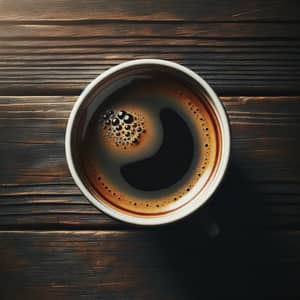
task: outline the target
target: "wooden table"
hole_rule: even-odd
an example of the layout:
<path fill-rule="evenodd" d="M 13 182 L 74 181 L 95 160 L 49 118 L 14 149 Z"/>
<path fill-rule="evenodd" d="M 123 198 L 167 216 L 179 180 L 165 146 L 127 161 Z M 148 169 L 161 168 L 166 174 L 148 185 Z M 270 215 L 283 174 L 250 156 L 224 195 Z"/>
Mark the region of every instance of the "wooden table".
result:
<path fill-rule="evenodd" d="M 300 10 L 297 1 L 275 1 L 206 0 L 190 1 L 54 0 L 50 1 L 26 0 L 0 1 L 0 265 L 0 299 L 212 299 L 299 299 L 300 295 L 300 70 Z M 212 239 L 204 232 L 201 210 L 191 217 L 175 225 L 151 229 L 134 228 L 115 221 L 95 209 L 79 192 L 69 174 L 64 153 L 64 135 L 68 115 L 76 99 L 87 83 L 109 67 L 124 61 L 138 58 L 161 58 L 176 61 L 193 69 L 207 80 L 220 96 L 230 118 L 233 140 L 232 159 L 226 180 L 208 206 L 210 213 L 219 222 L 220 235 Z"/>

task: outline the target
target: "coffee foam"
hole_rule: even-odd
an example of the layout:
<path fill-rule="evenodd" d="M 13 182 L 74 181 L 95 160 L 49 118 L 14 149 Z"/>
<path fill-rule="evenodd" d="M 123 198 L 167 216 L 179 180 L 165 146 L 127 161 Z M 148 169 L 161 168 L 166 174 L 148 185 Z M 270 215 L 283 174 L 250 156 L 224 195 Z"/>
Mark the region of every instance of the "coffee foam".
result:
<path fill-rule="evenodd" d="M 110 125 L 105 124 L 106 120 L 101 116 L 98 130 L 99 140 L 103 141 L 102 145 L 105 151 L 113 155 L 115 159 L 122 161 L 124 163 L 144 158 L 154 154 L 160 146 L 162 140 L 161 131 L 162 130 L 161 126 L 157 126 L 159 121 L 155 118 L 153 114 L 149 114 L 143 107 L 130 103 L 114 106 L 109 120 L 115 120 L 114 116 L 121 112 L 123 112 L 133 117 L 133 121 L 129 124 L 120 119 L 117 125 L 109 124 Z M 130 128 L 126 130 L 126 126 L 130 126 Z"/>
<path fill-rule="evenodd" d="M 146 215 L 166 213 L 183 205 L 182 197 L 190 191 L 199 182 L 206 183 L 217 159 L 218 144 L 217 139 L 217 131 L 212 113 L 207 104 L 204 96 L 199 97 L 181 83 L 166 79 L 158 82 L 154 80 L 141 83 L 128 94 L 124 93 L 119 99 L 110 99 L 103 109 L 96 112 L 97 129 L 94 133 L 98 143 L 98 153 L 90 149 L 88 157 L 83 162 L 88 179 L 96 193 L 100 195 L 107 205 L 124 210 L 131 214 L 137 214 Z M 163 105 L 171 105 L 183 118 L 191 129 L 195 143 L 196 160 L 193 164 L 193 169 L 190 173 L 189 178 L 182 183 L 161 191 L 153 192 L 146 192 L 136 191 L 131 187 L 121 178 L 119 169 L 107 171 L 109 167 L 104 165 L 108 161 L 112 161 L 118 165 L 145 158 L 154 154 L 160 147 L 163 137 L 162 127 L 159 118 L 159 112 Z M 131 135 L 131 140 L 127 140 L 124 128 L 127 124 L 121 118 L 116 125 L 122 125 L 120 135 L 116 135 L 117 131 L 112 122 L 120 112 L 129 113 L 133 118 L 133 122 L 129 125 L 138 124 L 133 128 L 141 127 L 138 137 L 135 130 Z M 167 103 L 162 103 L 157 95 L 163 95 Z M 107 118 L 103 118 L 108 112 L 112 112 L 109 117 L 110 123 L 106 122 Z M 95 157 L 103 157 L 102 161 L 95 163 Z M 132 138 L 137 138 L 137 142 L 132 142 Z M 180 136 L 177 142 L 180 143 Z"/>

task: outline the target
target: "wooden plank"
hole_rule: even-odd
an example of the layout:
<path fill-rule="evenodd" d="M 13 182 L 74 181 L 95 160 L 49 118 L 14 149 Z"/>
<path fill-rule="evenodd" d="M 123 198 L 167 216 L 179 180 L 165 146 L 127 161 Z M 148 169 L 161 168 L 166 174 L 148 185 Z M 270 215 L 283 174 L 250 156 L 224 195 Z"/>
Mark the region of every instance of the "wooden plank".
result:
<path fill-rule="evenodd" d="M 25 3 L 16 0 L 0 3 L 0 91 L 2 95 L 49 94 L 67 94 L 78 93 L 94 77 L 109 67 L 129 59 L 152 57 L 170 59 L 186 65 L 198 72 L 214 86 L 219 93 L 234 94 L 273 94 L 280 93 L 299 94 L 299 31 L 298 4 L 294 0 L 283 4 L 277 1 L 267 2 L 260 0 L 243 3 L 236 1 L 224 1 L 220 3 L 213 1 L 165 1 L 158 3 L 133 1 L 130 4 L 117 0 L 107 5 L 106 1 L 88 1 L 83 4 L 81 1 L 57 0 L 51 2 L 30 0 Z"/>
<path fill-rule="evenodd" d="M 176 21 L 168 22 L 164 21 L 154 22 L 149 20 L 143 21 L 125 21 L 77 20 L 60 21 L 52 19 L 46 22 L 42 21 L 2 22 L 0 28 L 0 94 L 22 95 L 29 94 L 77 94 L 96 76 L 113 65 L 132 59 L 145 58 L 156 58 L 173 60 L 191 68 L 201 75 L 221 94 L 247 94 L 251 95 L 290 94 L 300 94 L 300 58 L 299 45 L 300 29 L 299 22 L 260 22 L 230 21 L 200 22 L 192 21 L 186 22 Z"/>
<path fill-rule="evenodd" d="M 27 97 L 0 97 L 0 129 L 1 157 L 5 158 L 1 162 L 1 167 L 5 175 L 1 177 L 2 184 L 25 183 L 71 183 L 64 156 L 64 136 L 67 119 L 76 97 L 53 97 L 29 96 Z M 299 149 L 298 132 L 300 124 L 300 98 L 296 96 L 278 96 L 276 97 L 221 97 L 229 116 L 232 129 L 233 145 L 233 159 L 245 172 L 248 179 L 270 181 L 298 181 L 300 173 L 297 155 Z M 26 153 L 26 160 L 22 157 Z"/>
<path fill-rule="evenodd" d="M 75 96 L 6 96 L 0 98 L 0 214 L 0 226 L 15 227 L 27 226 L 35 228 L 39 226 L 54 228 L 61 226 L 76 228 L 80 227 L 91 228 L 119 226 L 119 223 L 100 213 L 85 199 L 74 185 L 67 168 L 64 151 L 64 137 L 67 118 L 76 98 Z M 300 224 L 299 219 L 300 191 L 299 187 L 300 167 L 298 156 L 300 148 L 298 136 L 300 121 L 300 96 L 254 97 L 243 97 L 220 97 L 229 115 L 232 131 L 233 152 L 231 164 L 224 187 L 212 202 L 211 208 L 221 222 L 228 224 L 229 217 L 235 220 L 237 212 L 240 212 L 247 226 L 256 226 L 259 217 L 252 219 L 251 212 L 261 212 L 261 224 L 266 227 L 287 228 L 299 228 Z M 226 203 L 223 208 L 224 198 Z M 234 210 L 229 212 L 234 205 Z"/>
<path fill-rule="evenodd" d="M 77 0 L 55 0 L 50 2 L 46 1 L 29 0 L 25 2 L 18 0 L 2 1 L 0 5 L 1 20 L 15 21 L 16 20 L 75 20 L 97 19 L 104 20 L 160 20 L 211 21 L 251 20 L 278 21 L 289 21 L 298 20 L 298 10 L 299 6 L 297 1 L 289 0 L 284 2 L 273 0 L 267 2 L 262 0 L 256 0 L 249 2 L 242 2 L 237 0 L 231 1 L 209 1 L 205 0 L 197 1 L 188 0 L 184 2 L 179 0 L 173 1 L 169 1 L 165 0 L 160 2 L 146 1 L 141 2 L 137 0 L 126 2 L 119 0 L 111 0 L 108 6 L 107 1 L 100 0 L 98 1 L 88 0 L 84 2 Z"/>
<path fill-rule="evenodd" d="M 92 38 L 136 38 L 140 37 L 149 38 L 199 38 L 203 39 L 208 38 L 213 38 L 217 39 L 224 38 L 228 38 L 237 39 L 242 38 L 257 39 L 269 37 L 275 39 L 285 38 L 286 39 L 299 39 L 299 32 L 300 28 L 294 23 L 288 23 L 238 22 L 240 23 L 232 22 L 205 22 L 201 23 L 193 22 L 159 22 L 147 21 L 140 24 L 133 22 L 124 22 L 116 23 L 107 21 L 98 23 L 94 21 L 78 22 L 71 21 L 62 23 L 54 21 L 46 23 L 40 22 L 36 22 L 32 24 L 29 22 L 1 24 L 0 38 L 11 40 L 22 40 L 39 39 L 43 41 L 57 39 L 58 41 L 62 39 L 69 38 L 85 39 Z"/>
<path fill-rule="evenodd" d="M 203 297 L 213 299 L 229 298 L 234 299 L 276 299 L 280 298 L 289 299 L 299 298 L 300 294 L 298 286 L 300 238 L 299 232 L 251 234 L 247 236 L 233 232 L 213 240 L 209 240 L 199 233 L 198 228 L 193 226 L 185 227 L 180 226 L 170 230 L 132 231 L 20 231 L 0 232 L 0 260 L 2 272 L 0 274 L 1 284 L 0 295 L 1 299 L 95 299 L 198 299 Z"/>
<path fill-rule="evenodd" d="M 82 228 L 90 229 L 95 228 L 124 228 L 121 223 L 105 215 L 92 206 L 85 197 L 81 195 L 77 188 L 73 185 L 36 185 L 2 187 L 0 199 L 0 228 L 43 228 L 47 229 L 67 228 L 71 229 Z M 299 184 L 288 184 L 276 183 L 277 189 L 282 188 L 281 192 L 270 194 L 257 190 L 254 184 L 241 179 L 239 171 L 231 167 L 223 186 L 209 203 L 208 210 L 222 228 L 235 225 L 237 222 L 243 227 L 282 229 L 300 229 L 300 196 Z M 201 227 L 203 222 L 202 209 L 182 223 L 193 221 Z M 64 190 L 73 190 L 73 193 L 69 193 Z M 297 193 L 290 191 L 297 189 Z"/>

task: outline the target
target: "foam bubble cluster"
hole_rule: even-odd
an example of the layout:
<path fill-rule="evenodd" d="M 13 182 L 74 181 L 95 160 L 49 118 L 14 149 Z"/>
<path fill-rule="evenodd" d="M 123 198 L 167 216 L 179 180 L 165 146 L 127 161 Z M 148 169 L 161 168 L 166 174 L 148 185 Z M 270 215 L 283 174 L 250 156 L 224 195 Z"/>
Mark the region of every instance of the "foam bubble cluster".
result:
<path fill-rule="evenodd" d="M 122 146 L 126 149 L 126 146 L 132 146 L 138 144 L 140 141 L 142 134 L 145 133 L 144 122 L 144 117 L 134 112 L 129 112 L 122 110 L 115 111 L 113 110 L 109 110 L 102 114 L 100 121 L 101 127 L 105 132 L 105 136 L 111 138 L 116 146 Z"/>

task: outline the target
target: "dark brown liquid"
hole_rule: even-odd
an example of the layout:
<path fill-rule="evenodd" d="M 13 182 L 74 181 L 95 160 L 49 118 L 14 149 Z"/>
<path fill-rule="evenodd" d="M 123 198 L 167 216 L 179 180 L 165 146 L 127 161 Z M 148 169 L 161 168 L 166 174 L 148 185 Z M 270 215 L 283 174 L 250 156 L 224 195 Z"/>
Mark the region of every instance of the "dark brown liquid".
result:
<path fill-rule="evenodd" d="M 202 181 L 204 186 L 210 175 L 218 158 L 218 129 L 215 123 L 212 111 L 209 107 L 205 96 L 200 94 L 181 78 L 162 71 L 144 70 L 142 74 L 136 73 L 130 77 L 115 79 L 117 88 L 113 90 L 103 87 L 101 92 L 95 97 L 80 118 L 79 122 L 81 130 L 76 139 L 76 165 L 85 182 L 99 200 L 109 205 L 132 214 L 139 214 L 148 215 L 166 213 L 184 205 L 184 196 L 198 183 Z"/>

